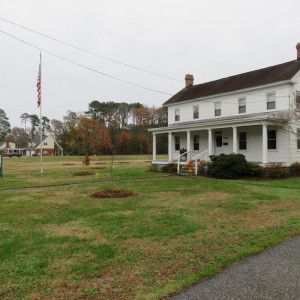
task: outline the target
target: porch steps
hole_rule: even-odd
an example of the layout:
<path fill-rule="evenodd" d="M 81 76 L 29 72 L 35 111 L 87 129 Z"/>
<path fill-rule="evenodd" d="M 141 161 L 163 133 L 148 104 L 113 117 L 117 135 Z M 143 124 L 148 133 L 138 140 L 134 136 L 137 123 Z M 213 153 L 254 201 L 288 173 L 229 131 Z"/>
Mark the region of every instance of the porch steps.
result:
<path fill-rule="evenodd" d="M 196 166 L 196 162 L 194 161 L 190 162 L 180 162 L 179 174 L 182 175 L 186 175 L 191 176 L 196 174 L 195 171 Z"/>

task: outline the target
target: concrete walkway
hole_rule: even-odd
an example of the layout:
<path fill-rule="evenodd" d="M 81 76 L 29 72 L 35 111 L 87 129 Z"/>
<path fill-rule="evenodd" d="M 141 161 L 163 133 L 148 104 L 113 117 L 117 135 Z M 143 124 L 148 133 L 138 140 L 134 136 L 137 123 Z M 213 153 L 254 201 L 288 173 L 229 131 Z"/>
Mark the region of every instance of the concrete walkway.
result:
<path fill-rule="evenodd" d="M 288 238 L 278 245 L 272 247 L 263 252 L 248 258 L 239 263 L 228 268 L 213 277 L 203 281 L 195 285 L 183 292 L 171 298 L 174 300 L 181 300 L 185 299 L 192 300 L 215 300 L 224 299 L 228 300 L 239 299 L 256 300 L 261 299 L 265 300 L 272 299 L 285 300 L 300 299 L 300 234 L 291 238 Z"/>

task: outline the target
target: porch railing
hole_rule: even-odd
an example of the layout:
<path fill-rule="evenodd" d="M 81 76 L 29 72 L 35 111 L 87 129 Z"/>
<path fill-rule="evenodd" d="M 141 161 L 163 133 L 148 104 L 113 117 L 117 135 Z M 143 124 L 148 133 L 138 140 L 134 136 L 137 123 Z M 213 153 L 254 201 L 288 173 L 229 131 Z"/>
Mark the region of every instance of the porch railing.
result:
<path fill-rule="evenodd" d="M 187 151 L 174 158 L 174 160 L 177 160 L 177 174 L 179 174 L 180 170 L 180 158 L 190 152 L 190 151 L 191 150 Z"/>
<path fill-rule="evenodd" d="M 199 174 L 198 173 L 198 166 L 197 162 L 199 157 L 203 155 L 205 155 L 205 159 L 203 160 L 208 161 L 208 150 L 206 150 L 204 151 L 199 154 L 198 154 L 191 159 L 194 160 L 195 160 L 195 175 Z"/>

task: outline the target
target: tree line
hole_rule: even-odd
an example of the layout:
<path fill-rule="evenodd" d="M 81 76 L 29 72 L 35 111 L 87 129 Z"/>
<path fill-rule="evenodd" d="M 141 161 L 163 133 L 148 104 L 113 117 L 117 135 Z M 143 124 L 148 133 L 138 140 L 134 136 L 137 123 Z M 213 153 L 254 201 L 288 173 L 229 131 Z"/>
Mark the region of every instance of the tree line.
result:
<path fill-rule="evenodd" d="M 52 135 L 55 139 L 64 149 L 64 153 L 72 155 L 83 155 L 87 153 L 96 155 L 103 154 L 146 154 L 152 152 L 152 137 L 147 130 L 150 128 L 167 126 L 167 109 L 163 107 L 158 108 L 154 107 L 149 107 L 140 103 L 131 103 L 101 102 L 94 100 L 88 104 L 88 110 L 80 113 L 72 111 L 68 111 L 62 120 L 56 119 L 49 120 L 46 116 L 42 116 L 42 127 L 43 133 Z M 8 140 L 15 143 L 17 147 L 21 148 L 25 147 L 33 138 L 39 135 L 40 129 L 40 120 L 38 116 L 34 114 L 23 113 L 20 118 L 24 128 L 16 127 L 11 128 L 4 110 L 0 109 L 0 141 Z M 157 138 L 157 153 L 167 153 L 167 136 L 159 135 Z"/>

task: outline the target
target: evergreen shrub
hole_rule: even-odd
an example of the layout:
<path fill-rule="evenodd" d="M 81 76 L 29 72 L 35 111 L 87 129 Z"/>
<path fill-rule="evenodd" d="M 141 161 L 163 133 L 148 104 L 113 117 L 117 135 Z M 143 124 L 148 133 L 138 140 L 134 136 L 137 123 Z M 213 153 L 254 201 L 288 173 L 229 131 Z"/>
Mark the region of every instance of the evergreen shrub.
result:
<path fill-rule="evenodd" d="M 249 175 L 249 167 L 244 155 L 240 154 L 236 154 L 232 153 L 232 154 L 225 155 L 227 154 L 214 155 L 210 156 L 211 162 L 211 164 L 209 170 L 209 175 L 213 176 L 214 177 L 228 179 L 233 179 Z"/>
<path fill-rule="evenodd" d="M 258 164 L 253 163 L 249 162 L 248 161 L 249 172 L 249 176 L 254 177 L 262 177 L 263 173 L 263 167 L 262 167 Z"/>

